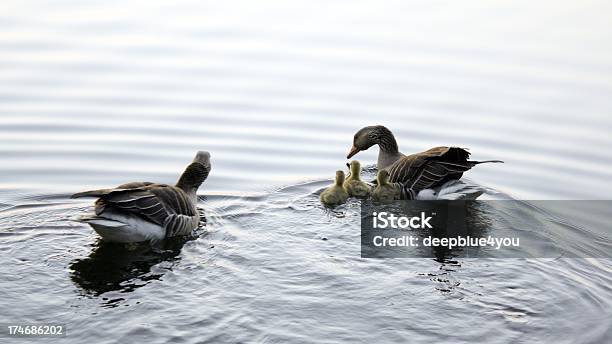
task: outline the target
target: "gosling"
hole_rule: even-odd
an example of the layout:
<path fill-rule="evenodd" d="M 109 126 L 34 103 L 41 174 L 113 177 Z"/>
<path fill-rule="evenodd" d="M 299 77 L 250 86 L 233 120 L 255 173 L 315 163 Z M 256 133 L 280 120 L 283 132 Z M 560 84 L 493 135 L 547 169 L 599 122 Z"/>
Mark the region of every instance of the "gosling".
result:
<path fill-rule="evenodd" d="M 350 164 L 350 176 L 344 181 L 343 186 L 344 190 L 349 194 L 349 196 L 362 198 L 366 198 L 370 195 L 371 190 L 370 186 L 361 180 L 360 177 L 361 167 L 359 161 L 353 160 Z"/>
<path fill-rule="evenodd" d="M 344 190 L 342 186 L 345 179 L 345 176 L 343 171 L 340 170 L 336 172 L 336 176 L 335 183 L 321 193 L 320 198 L 321 202 L 327 205 L 336 205 L 344 203 L 348 198 L 348 193 Z"/>
<path fill-rule="evenodd" d="M 396 185 L 389 183 L 389 173 L 385 170 L 380 170 L 377 175 L 377 187 L 373 190 L 372 194 L 372 198 L 374 201 L 385 202 L 389 202 L 400 198 L 400 190 Z"/>

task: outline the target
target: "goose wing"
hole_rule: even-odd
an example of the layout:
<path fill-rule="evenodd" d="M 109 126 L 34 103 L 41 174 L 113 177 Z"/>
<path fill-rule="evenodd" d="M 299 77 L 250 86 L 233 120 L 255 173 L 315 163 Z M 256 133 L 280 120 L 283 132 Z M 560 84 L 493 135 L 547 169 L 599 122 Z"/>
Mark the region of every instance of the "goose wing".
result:
<path fill-rule="evenodd" d="M 187 196 L 184 191 L 176 187 L 163 184 L 143 183 L 129 183 L 110 190 L 106 189 L 90 191 L 73 195 L 73 197 L 94 196 L 101 197 L 96 201 L 95 210 L 96 214 L 100 215 L 106 211 L 114 211 L 131 214 L 142 217 L 146 220 L 166 228 L 166 236 L 171 236 L 185 234 L 193 229 L 193 223 L 200 219 L 195 205 Z"/>
<path fill-rule="evenodd" d="M 155 183 L 147 182 L 133 182 L 129 183 L 123 184 L 115 188 L 91 190 L 77 193 L 73 194 L 70 198 L 93 197 L 101 197 L 109 194 L 113 192 L 126 191 L 130 190 L 134 191 L 136 189 L 143 188 L 147 186 L 153 185 Z"/>
<path fill-rule="evenodd" d="M 418 191 L 440 185 L 448 180 L 460 178 L 464 172 L 468 170 L 474 166 L 476 162 L 468 161 L 470 153 L 466 150 L 458 147 L 435 147 L 427 151 L 402 157 L 396 162 L 388 168 L 390 181 L 396 183 L 401 183 L 407 188 Z"/>

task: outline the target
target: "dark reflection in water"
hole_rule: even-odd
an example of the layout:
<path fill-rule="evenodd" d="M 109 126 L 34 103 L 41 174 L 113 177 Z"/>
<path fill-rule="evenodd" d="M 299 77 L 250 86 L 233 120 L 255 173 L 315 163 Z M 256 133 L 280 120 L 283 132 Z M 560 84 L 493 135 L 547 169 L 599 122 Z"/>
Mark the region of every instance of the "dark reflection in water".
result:
<path fill-rule="evenodd" d="M 362 257 L 375 258 L 429 257 L 440 263 L 455 266 L 459 266 L 457 259 L 476 255 L 478 249 L 469 248 L 457 246 L 452 248 L 443 245 L 437 246 L 388 246 L 382 249 L 371 245 L 375 236 L 393 237 L 397 238 L 408 235 L 420 238 L 418 242 L 423 242 L 425 238 L 449 238 L 459 236 L 477 238 L 485 237 L 491 230 L 493 221 L 485 206 L 468 201 L 454 201 L 436 201 L 432 202 L 422 201 L 398 202 L 391 204 L 365 202 L 362 211 L 362 222 L 370 223 L 371 213 L 376 212 L 385 212 L 399 214 L 435 214 L 431 220 L 432 229 L 420 230 L 404 230 L 374 229 L 367 225 L 362 225 Z"/>
<path fill-rule="evenodd" d="M 73 283 L 87 295 L 98 296 L 104 293 L 112 291 L 130 292 L 147 284 L 151 281 L 160 279 L 166 270 L 159 270 L 152 274 L 151 269 L 154 265 L 164 262 L 176 262 L 180 260 L 180 250 L 188 238 L 179 238 L 165 241 L 160 248 L 154 248 L 147 244 L 133 244 L 129 245 L 104 242 L 100 240 L 95 244 L 93 249 L 87 257 L 74 260 L 69 266 L 71 272 L 70 276 Z"/>
<path fill-rule="evenodd" d="M 529 201 L 499 200 L 475 201 L 411 201 L 388 205 L 363 203 L 362 212 L 362 257 L 371 258 L 394 258 L 411 257 L 432 258 L 441 263 L 447 263 L 449 259 L 468 258 L 555 258 L 561 257 L 584 258 L 609 258 L 610 237 L 609 232 L 610 215 L 604 209 L 610 209 L 609 201 Z M 397 227 L 393 229 L 384 222 L 389 213 L 406 218 L 414 215 L 427 217 L 432 228 L 402 228 L 396 223 Z M 380 227 L 374 228 L 372 218 L 374 213 L 379 214 L 376 218 Z M 385 245 L 382 238 L 392 240 L 398 240 L 397 246 L 391 242 Z"/>
<path fill-rule="evenodd" d="M 87 295 L 98 296 L 106 292 L 117 291 L 128 293 L 147 284 L 153 280 L 159 280 L 167 270 L 161 269 L 153 273 L 150 268 L 164 261 L 174 263 L 180 261 L 180 253 L 183 246 L 187 241 L 197 238 L 203 230 L 207 220 L 202 209 L 198 209 L 200 214 L 200 227 L 189 236 L 179 237 L 167 239 L 153 246 L 148 243 L 126 244 L 110 243 L 100 240 L 93 245 L 93 249 L 87 257 L 76 259 L 68 265 L 71 271 L 70 277 L 74 284 Z"/>
<path fill-rule="evenodd" d="M 420 236 L 423 238 L 427 235 L 437 238 L 445 238 L 459 236 L 470 236 L 476 238 L 484 237 L 488 232 L 491 227 L 491 222 L 486 219 L 486 215 L 478 206 L 474 206 L 472 202 L 458 201 L 444 202 L 447 212 L 444 217 L 447 224 L 446 226 L 437 226 L 430 232 L 419 232 Z M 434 260 L 440 263 L 457 266 L 459 264 L 456 259 L 466 255 L 465 247 L 459 247 L 449 248 L 445 246 L 433 246 L 431 249 L 434 256 Z"/>
<path fill-rule="evenodd" d="M 491 214 L 483 204 L 474 202 L 457 201 L 453 202 L 445 202 L 448 206 L 447 221 L 451 222 L 455 219 L 463 217 L 464 221 L 455 221 L 443 230 L 439 227 L 428 233 L 437 238 L 450 237 L 457 235 L 469 235 L 476 238 L 484 237 L 488 234 L 492 226 L 492 221 Z M 451 293 L 463 283 L 460 274 L 455 274 L 462 268 L 461 259 L 466 256 L 466 248 L 460 247 L 455 247 L 451 249 L 445 246 L 430 247 L 433 260 L 440 263 L 438 271 L 419 274 L 428 276 L 431 281 L 435 283 L 435 289 L 443 293 Z M 421 240 L 427 233 L 420 233 Z M 478 248 L 470 248 L 470 250 L 478 250 Z M 471 252 L 472 255 L 478 255 L 474 252 Z"/>

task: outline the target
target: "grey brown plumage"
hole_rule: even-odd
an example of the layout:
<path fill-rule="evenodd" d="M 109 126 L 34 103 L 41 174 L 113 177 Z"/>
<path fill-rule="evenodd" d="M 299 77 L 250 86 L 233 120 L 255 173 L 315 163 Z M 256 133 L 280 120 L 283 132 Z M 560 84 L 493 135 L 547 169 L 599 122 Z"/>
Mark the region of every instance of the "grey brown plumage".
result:
<path fill-rule="evenodd" d="M 95 203 L 95 211 L 96 215 L 100 216 L 109 211 L 114 212 L 128 213 L 134 215 L 161 226 L 166 229 L 165 237 L 170 237 L 180 235 L 186 235 L 198 225 L 193 226 L 194 222 L 199 217 L 195 203 L 191 202 L 185 192 L 181 189 L 177 187 L 163 184 L 155 184 L 151 183 L 150 185 L 129 189 L 122 187 L 119 190 L 115 190 L 101 196 Z"/>
<path fill-rule="evenodd" d="M 465 149 L 457 147 L 436 147 L 426 151 L 402 157 L 386 169 L 389 171 L 389 178 L 391 182 L 398 182 L 415 191 L 418 191 L 441 185 L 449 180 L 460 179 L 464 173 L 476 165 L 481 163 L 490 162 L 502 162 L 498 160 L 482 161 L 469 161 L 470 153 Z"/>
<path fill-rule="evenodd" d="M 499 160 L 475 161 L 469 161 L 470 152 L 463 148 L 455 147 L 435 147 L 423 152 L 410 155 L 405 155 L 399 152 L 398 145 L 391 131 L 385 127 L 380 125 L 364 127 L 355 134 L 352 148 L 347 157 L 351 157 L 360 151 L 365 150 L 374 145 L 378 145 L 380 149 L 377 166 L 379 170 L 386 169 L 389 173 L 389 182 L 394 183 L 401 183 L 403 187 L 402 198 L 409 197 L 421 190 L 439 186 L 448 181 L 461 178 L 464 173 L 478 164 L 492 162 L 503 162 Z"/>
<path fill-rule="evenodd" d="M 151 232 L 151 239 L 161 239 L 160 236 L 167 237 L 186 235 L 198 226 L 200 217 L 196 206 L 197 200 L 196 191 L 209 174 L 210 169 L 209 154 L 205 152 L 199 152 L 194 161 L 185 169 L 176 186 L 147 182 L 134 182 L 120 185 L 114 189 L 104 189 L 88 191 L 74 194 L 72 198 L 85 197 L 99 197 L 95 204 L 95 217 L 87 218 L 85 222 L 89 223 L 99 233 L 106 239 L 111 236 L 114 241 L 130 242 L 135 238 L 148 238 L 145 227 Z"/>

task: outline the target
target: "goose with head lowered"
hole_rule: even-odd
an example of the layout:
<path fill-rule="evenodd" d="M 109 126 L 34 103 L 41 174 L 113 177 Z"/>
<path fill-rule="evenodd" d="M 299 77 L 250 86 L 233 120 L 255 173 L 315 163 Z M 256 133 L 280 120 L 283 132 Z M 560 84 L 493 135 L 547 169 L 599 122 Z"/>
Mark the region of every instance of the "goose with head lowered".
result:
<path fill-rule="evenodd" d="M 377 166 L 378 170 L 386 170 L 389 174 L 389 183 L 400 183 L 406 191 L 402 193 L 402 198 L 412 199 L 412 195 L 422 190 L 440 187 L 450 181 L 460 179 L 464 173 L 480 163 L 503 163 L 499 160 L 475 161 L 469 160 L 470 152 L 463 148 L 455 147 L 435 147 L 423 152 L 410 155 L 404 155 L 399 151 L 396 139 L 389 129 L 381 125 L 363 127 L 354 136 L 353 145 L 346 158 L 349 159 L 359 152 L 364 151 L 375 145 L 379 147 Z"/>
<path fill-rule="evenodd" d="M 188 235 L 199 226 L 200 217 L 197 207 L 197 190 L 206 179 L 211 169 L 210 154 L 205 151 L 199 151 L 180 177 L 175 186 L 148 182 L 134 182 L 120 185 L 116 188 L 95 190 L 74 194 L 71 198 L 88 197 L 99 197 L 95 204 L 95 215 L 83 218 L 80 220 L 89 224 L 105 241 L 127 243 L 150 241 L 155 242 L 171 237 Z"/>

